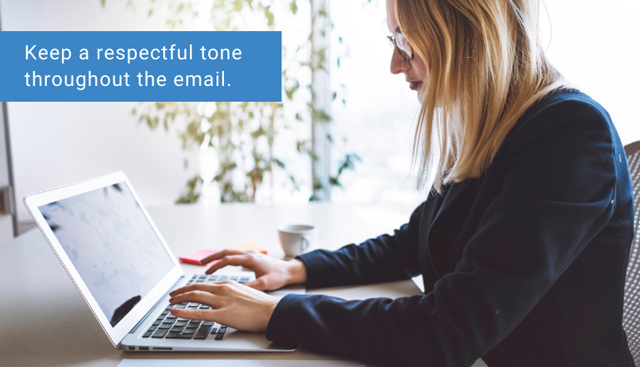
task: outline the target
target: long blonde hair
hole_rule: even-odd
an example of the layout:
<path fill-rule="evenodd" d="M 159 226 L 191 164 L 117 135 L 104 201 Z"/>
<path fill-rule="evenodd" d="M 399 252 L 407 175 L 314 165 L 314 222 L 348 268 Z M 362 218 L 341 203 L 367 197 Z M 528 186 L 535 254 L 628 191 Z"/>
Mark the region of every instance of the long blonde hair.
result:
<path fill-rule="evenodd" d="M 539 0 L 396 0 L 396 12 L 401 29 L 416 53 L 424 60 L 427 70 L 421 93 L 423 97 L 421 110 L 418 118 L 413 148 L 414 163 L 419 163 L 418 187 L 429 185 L 438 193 L 449 183 L 482 176 L 510 131 L 527 109 L 550 92 L 562 86 L 562 77 L 546 58 L 538 42 L 538 24 Z"/>

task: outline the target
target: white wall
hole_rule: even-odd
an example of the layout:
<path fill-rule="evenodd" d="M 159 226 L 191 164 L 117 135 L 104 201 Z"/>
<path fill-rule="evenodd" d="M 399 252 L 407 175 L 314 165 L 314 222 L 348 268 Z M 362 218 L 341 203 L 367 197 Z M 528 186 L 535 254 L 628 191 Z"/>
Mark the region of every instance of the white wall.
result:
<path fill-rule="evenodd" d="M 633 0 L 610 0 L 606 1 L 586 0 L 545 0 L 548 16 L 543 10 L 541 16 L 543 26 L 548 29 L 549 18 L 551 22 L 550 32 L 546 31 L 542 41 L 549 44 L 548 57 L 566 78 L 603 105 L 609 112 L 624 144 L 640 140 L 640 58 L 640 2 Z"/>
<path fill-rule="evenodd" d="M 190 171 L 184 170 L 184 158 L 188 157 L 182 150 L 177 134 L 151 130 L 136 121 L 130 112 L 138 103 L 9 103 L 8 110 L 13 152 L 13 161 L 19 221 L 29 221 L 30 217 L 21 201 L 26 194 L 85 179 L 118 170 L 124 171 L 130 178 L 142 200 L 147 206 L 166 205 L 174 202 L 185 185 L 187 178 L 196 173 L 198 164 L 196 154 L 191 154 Z M 100 6 L 100 0 L 1 0 L 3 30 L 13 31 L 43 31 L 64 30 L 81 31 L 126 30 L 167 30 L 161 17 L 147 18 L 145 1 L 136 1 L 140 5 L 135 9 L 126 8 L 127 0 L 107 0 L 105 9 Z"/>

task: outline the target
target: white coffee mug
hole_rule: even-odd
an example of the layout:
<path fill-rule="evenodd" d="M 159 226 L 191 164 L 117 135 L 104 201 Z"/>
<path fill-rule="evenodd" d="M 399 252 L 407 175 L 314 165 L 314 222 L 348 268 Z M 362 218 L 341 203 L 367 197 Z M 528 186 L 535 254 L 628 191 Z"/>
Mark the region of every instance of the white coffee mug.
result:
<path fill-rule="evenodd" d="M 283 225 L 278 228 L 279 239 L 285 254 L 285 258 L 290 259 L 302 253 L 311 247 L 315 243 L 317 234 L 314 226 L 299 224 L 291 224 L 289 225 Z"/>

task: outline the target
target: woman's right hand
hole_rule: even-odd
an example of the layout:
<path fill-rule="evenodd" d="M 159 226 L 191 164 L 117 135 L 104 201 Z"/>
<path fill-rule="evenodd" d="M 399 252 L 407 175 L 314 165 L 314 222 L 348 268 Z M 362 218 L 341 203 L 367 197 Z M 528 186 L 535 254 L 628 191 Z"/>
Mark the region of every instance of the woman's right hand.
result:
<path fill-rule="evenodd" d="M 258 290 L 265 291 L 275 290 L 291 284 L 299 284 L 306 283 L 307 277 L 306 268 L 303 262 L 299 260 L 295 260 L 285 261 L 259 253 L 252 251 L 230 250 L 223 250 L 205 258 L 200 261 L 204 264 L 217 260 L 220 260 L 205 271 L 206 274 L 210 274 L 226 266 L 241 266 L 255 272 L 256 280 L 243 284 Z"/>

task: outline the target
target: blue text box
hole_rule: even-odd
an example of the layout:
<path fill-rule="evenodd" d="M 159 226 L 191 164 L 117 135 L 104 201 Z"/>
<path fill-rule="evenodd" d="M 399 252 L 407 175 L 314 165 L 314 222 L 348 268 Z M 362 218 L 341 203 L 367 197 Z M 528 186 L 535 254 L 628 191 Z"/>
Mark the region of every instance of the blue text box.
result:
<path fill-rule="evenodd" d="M 282 79 L 281 32 L 12 32 L 2 31 L 0 35 L 2 66 L 0 70 L 0 101 L 247 101 L 281 102 Z"/>

